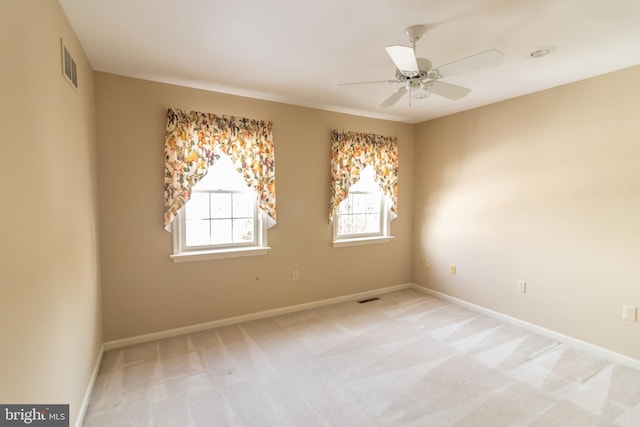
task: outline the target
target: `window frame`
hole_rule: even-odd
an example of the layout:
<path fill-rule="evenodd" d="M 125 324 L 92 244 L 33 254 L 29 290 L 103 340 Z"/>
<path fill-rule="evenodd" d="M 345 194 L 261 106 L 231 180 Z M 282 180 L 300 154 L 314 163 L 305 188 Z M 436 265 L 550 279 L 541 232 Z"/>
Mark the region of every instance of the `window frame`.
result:
<path fill-rule="evenodd" d="M 378 214 L 380 218 L 380 232 L 373 233 L 339 234 L 338 231 L 339 224 L 340 208 L 336 209 L 333 216 L 332 239 L 333 248 L 366 244 L 386 243 L 394 239 L 390 234 L 390 219 L 388 201 L 381 191 L 366 191 L 358 190 L 354 191 L 350 190 L 348 195 L 341 203 L 347 201 L 350 196 L 354 194 L 380 194 L 380 206 Z"/>
<path fill-rule="evenodd" d="M 259 233 L 257 197 L 252 197 L 252 207 L 251 205 L 252 214 L 251 218 L 253 221 L 253 240 L 246 242 L 236 242 L 216 244 L 192 245 L 188 245 L 186 241 L 186 227 L 188 219 L 186 217 L 186 209 L 191 200 L 185 204 L 185 211 L 183 220 L 181 223 L 184 241 L 182 243 L 182 252 L 205 250 L 219 250 L 247 246 L 256 246 L 259 240 L 258 235 Z M 192 190 L 192 199 L 194 193 L 205 194 L 209 194 L 209 206 L 211 206 L 211 194 L 231 194 L 231 216 L 223 219 L 229 219 L 233 222 L 234 219 L 247 218 L 245 217 L 235 217 L 233 214 L 233 196 L 239 194 L 246 194 L 251 195 L 251 191 L 245 191 L 221 190 L 218 189 L 214 190 Z M 221 219 L 209 217 L 210 218 L 202 218 L 211 222 L 216 219 Z"/>
<path fill-rule="evenodd" d="M 258 203 L 257 194 L 253 204 L 254 232 L 254 239 L 252 242 L 242 243 L 219 244 L 188 246 L 186 243 L 186 209 L 188 202 L 180 209 L 172 225 L 173 237 L 173 252 L 171 257 L 174 262 L 185 262 L 238 257 L 258 255 L 263 255 L 267 253 L 270 248 L 267 244 L 267 215 L 259 208 Z M 240 194 L 253 193 L 250 191 L 225 190 L 221 189 L 208 190 L 194 190 L 194 193 Z"/>

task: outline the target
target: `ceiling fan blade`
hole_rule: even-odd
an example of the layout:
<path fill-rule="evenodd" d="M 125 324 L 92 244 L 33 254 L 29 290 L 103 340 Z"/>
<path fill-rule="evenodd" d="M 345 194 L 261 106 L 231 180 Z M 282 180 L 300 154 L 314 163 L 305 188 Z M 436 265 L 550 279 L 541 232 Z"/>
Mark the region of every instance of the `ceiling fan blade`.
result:
<path fill-rule="evenodd" d="M 397 45 L 385 47 L 388 54 L 394 63 L 397 69 L 404 75 L 408 75 L 413 76 L 419 73 L 418 63 L 414 51 L 412 47 Z"/>
<path fill-rule="evenodd" d="M 358 85 L 377 84 L 383 84 L 381 83 L 387 84 L 400 83 L 400 81 L 396 80 L 380 80 L 378 81 L 373 81 L 355 82 L 343 83 L 339 83 L 338 86 L 347 86 Z"/>
<path fill-rule="evenodd" d="M 428 87 L 428 91 L 440 96 L 447 98 L 451 100 L 457 100 L 462 98 L 466 96 L 471 90 L 471 89 L 440 81 L 437 80 L 429 82 Z"/>
<path fill-rule="evenodd" d="M 407 92 L 407 88 L 404 86 L 402 86 L 395 91 L 384 101 L 380 104 L 380 108 L 385 108 L 389 107 L 393 105 Z"/>
<path fill-rule="evenodd" d="M 498 50 L 494 49 L 462 59 L 437 67 L 436 70 L 438 73 L 439 77 L 447 77 L 464 73 L 470 72 L 484 68 L 500 65 L 504 58 L 504 54 Z"/>

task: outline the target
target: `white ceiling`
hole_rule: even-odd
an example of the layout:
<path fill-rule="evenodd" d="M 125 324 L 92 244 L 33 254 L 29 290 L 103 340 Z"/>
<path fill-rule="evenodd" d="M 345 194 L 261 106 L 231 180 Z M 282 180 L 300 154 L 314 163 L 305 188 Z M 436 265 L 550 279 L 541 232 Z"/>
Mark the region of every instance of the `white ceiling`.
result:
<path fill-rule="evenodd" d="M 415 123 L 640 64 L 640 0 L 245 0 L 59 0 L 79 38 L 93 68 L 100 71 L 304 106 L 411 123 Z M 337 83 L 394 79 L 395 67 L 383 47 L 394 44 L 411 45 L 404 33 L 405 27 L 423 24 L 429 29 L 416 45 L 417 56 L 427 58 L 436 66 L 491 49 L 498 49 L 506 55 L 502 65 L 449 78 L 444 81 L 472 88 L 471 93 L 460 101 L 452 101 L 433 95 L 425 99 L 413 99 L 410 107 L 406 96 L 392 107 L 384 109 L 378 106 L 396 88 L 385 84 L 339 87 Z M 531 52 L 545 46 L 555 46 L 553 54 L 540 58 L 529 57 Z"/>

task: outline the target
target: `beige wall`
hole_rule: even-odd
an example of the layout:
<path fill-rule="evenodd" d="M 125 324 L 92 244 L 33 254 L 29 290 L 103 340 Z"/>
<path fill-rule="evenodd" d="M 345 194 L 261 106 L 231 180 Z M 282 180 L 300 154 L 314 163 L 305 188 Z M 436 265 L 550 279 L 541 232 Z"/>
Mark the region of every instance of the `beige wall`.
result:
<path fill-rule="evenodd" d="M 421 124 L 416 129 L 416 143 L 414 217 L 414 261 L 413 278 L 416 283 L 635 358 L 640 359 L 640 324 L 621 320 L 622 304 L 640 306 L 640 127 L 638 104 L 640 97 L 640 66 L 621 71 Z M 527 294 L 516 293 L 516 280 L 527 280 Z M 447 273 L 452 263 L 457 265 L 458 275 Z"/>
<path fill-rule="evenodd" d="M 96 72 L 96 88 L 99 152 L 100 217 L 105 336 L 107 341 L 354 293 L 411 282 L 411 241 L 414 126 L 323 111 L 105 74 Z M 163 229 L 163 152 L 167 107 L 268 120 L 273 122 L 276 163 L 278 224 L 269 231 L 268 240 L 272 249 L 268 255 L 176 264 L 168 258 L 172 250 L 171 235 Z M 334 128 L 397 136 L 399 140 L 399 217 L 392 222 L 392 243 L 333 249 L 330 244 L 331 230 L 328 221 L 330 133 Z M 291 272 L 299 269 L 300 281 L 292 281 Z"/>
<path fill-rule="evenodd" d="M 0 120 L 2 155 L 0 174 L 3 189 L 0 219 L 2 226 L 0 242 L 0 403 L 69 403 L 73 423 L 80 407 L 102 344 L 98 272 L 97 199 L 93 73 L 57 1 L 53 0 L 3 0 L 0 4 L 2 23 L 0 27 L 1 64 L 0 93 Z M 80 88 L 77 93 L 61 76 L 60 37 L 64 38 L 78 66 Z"/>

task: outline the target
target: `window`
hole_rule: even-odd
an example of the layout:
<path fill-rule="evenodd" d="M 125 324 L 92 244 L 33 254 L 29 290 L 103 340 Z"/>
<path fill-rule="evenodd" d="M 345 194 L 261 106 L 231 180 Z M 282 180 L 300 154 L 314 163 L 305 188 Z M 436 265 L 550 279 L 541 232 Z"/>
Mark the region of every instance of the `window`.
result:
<path fill-rule="evenodd" d="M 388 242 L 393 238 L 390 234 L 390 223 L 397 215 L 397 198 L 398 164 L 397 138 L 378 135 L 336 130 L 332 132 L 331 169 L 329 220 L 333 225 L 333 247 Z"/>
<path fill-rule="evenodd" d="M 361 173 L 361 177 L 359 181 L 351 187 L 347 196 L 339 205 L 334 220 L 334 240 L 339 239 L 348 239 L 379 236 L 384 236 L 387 226 L 385 222 L 386 217 L 385 212 L 384 199 L 381 191 L 379 187 L 375 182 L 373 176 L 373 169 L 368 165 Z"/>
<path fill-rule="evenodd" d="M 172 259 L 182 261 L 251 255 L 266 253 L 266 228 L 257 203 L 257 194 L 246 185 L 241 176 L 234 168 L 230 158 L 223 154 L 209 170 L 206 176 L 192 187 L 191 198 L 178 213 L 177 219 L 174 223 L 174 252 Z"/>
<path fill-rule="evenodd" d="M 335 222 L 336 226 L 336 237 L 341 238 L 373 236 L 379 236 L 383 230 L 383 213 L 382 198 L 380 193 L 358 192 L 351 191 L 346 199 L 340 204 Z"/>
<path fill-rule="evenodd" d="M 335 213 L 333 242 L 335 246 L 343 246 L 358 243 L 370 243 L 376 241 L 386 241 L 390 239 L 389 233 L 390 229 L 387 202 L 379 185 L 374 180 L 374 169 L 368 165 L 360 174 L 360 179 L 356 184 L 352 185 L 347 196 L 339 205 Z"/>
<path fill-rule="evenodd" d="M 173 233 L 173 250 L 171 258 L 176 262 L 263 254 L 267 253 L 267 229 L 276 225 L 275 157 L 271 122 L 253 119 L 168 108 L 164 153 L 165 160 L 164 181 L 164 229 Z"/>
<path fill-rule="evenodd" d="M 185 205 L 184 224 L 184 249 L 189 250 L 205 248 L 220 248 L 238 246 L 257 245 L 256 199 L 255 194 L 239 192 L 223 191 L 212 191 L 195 189 L 189 202 Z"/>

